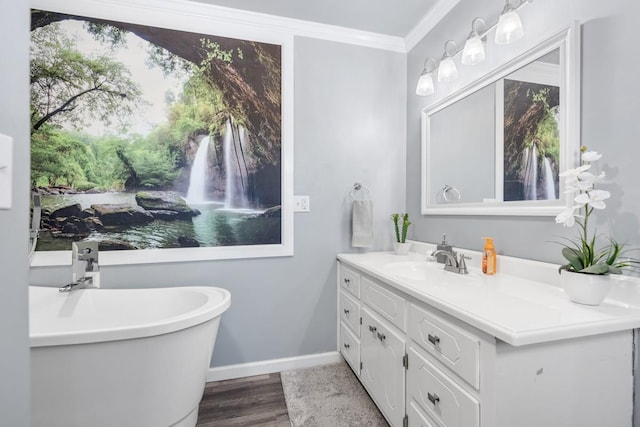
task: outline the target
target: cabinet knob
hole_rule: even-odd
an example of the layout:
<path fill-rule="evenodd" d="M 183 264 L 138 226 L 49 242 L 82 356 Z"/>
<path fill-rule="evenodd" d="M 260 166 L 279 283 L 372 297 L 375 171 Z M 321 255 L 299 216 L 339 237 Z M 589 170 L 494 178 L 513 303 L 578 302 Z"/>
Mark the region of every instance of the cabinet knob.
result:
<path fill-rule="evenodd" d="M 376 332 L 377 328 L 371 325 L 368 326 L 368 327 L 371 333 L 372 332 Z"/>
<path fill-rule="evenodd" d="M 386 337 L 385 335 L 380 333 L 381 332 L 377 332 L 377 336 L 379 340 L 383 341 L 387 338 Z"/>
<path fill-rule="evenodd" d="M 351 312 L 347 309 L 343 309 L 344 313 L 347 315 Z"/>
<path fill-rule="evenodd" d="M 438 395 L 436 393 L 432 394 L 431 393 L 427 393 L 428 400 L 435 406 L 435 405 L 439 403 L 440 399 Z"/>
<path fill-rule="evenodd" d="M 440 339 L 437 335 L 428 334 L 428 341 L 435 346 L 439 345 Z"/>
<path fill-rule="evenodd" d="M 350 347 L 350 345 L 345 343 L 343 345 L 345 349 L 349 349 Z"/>
<path fill-rule="evenodd" d="M 350 283 L 350 279 L 346 278 L 344 278 L 344 283 L 348 285 Z"/>

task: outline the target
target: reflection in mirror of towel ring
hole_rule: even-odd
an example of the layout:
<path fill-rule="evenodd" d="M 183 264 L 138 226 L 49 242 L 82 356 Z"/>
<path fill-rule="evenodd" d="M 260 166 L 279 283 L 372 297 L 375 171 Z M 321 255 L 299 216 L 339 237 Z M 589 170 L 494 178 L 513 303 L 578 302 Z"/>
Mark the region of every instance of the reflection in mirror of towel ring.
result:
<path fill-rule="evenodd" d="M 371 192 L 368 187 L 360 183 L 356 182 L 357 183 L 354 183 L 352 191 L 351 190 L 350 195 L 353 200 L 357 200 L 359 195 L 361 197 L 360 200 L 367 200 L 371 199 Z"/>
<path fill-rule="evenodd" d="M 442 190 L 442 196 L 445 202 L 456 202 L 461 200 L 461 195 L 460 191 L 456 188 L 449 185 L 445 185 Z"/>

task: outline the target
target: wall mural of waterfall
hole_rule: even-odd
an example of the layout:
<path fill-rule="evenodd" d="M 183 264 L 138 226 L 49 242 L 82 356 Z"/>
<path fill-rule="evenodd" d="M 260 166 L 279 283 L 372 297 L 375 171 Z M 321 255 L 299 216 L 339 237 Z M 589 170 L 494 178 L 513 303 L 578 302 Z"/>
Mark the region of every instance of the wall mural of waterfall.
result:
<path fill-rule="evenodd" d="M 141 25 L 129 16 L 122 22 L 47 10 L 31 10 L 31 181 L 33 190 L 41 194 L 44 208 L 38 252 L 70 250 L 72 240 L 98 240 L 101 250 L 141 250 L 148 249 L 248 247 L 283 244 L 285 202 L 283 181 L 291 179 L 284 174 L 283 135 L 283 50 L 286 42 L 268 43 Z M 175 17 L 188 28 L 189 17 Z"/>
<path fill-rule="evenodd" d="M 557 200 L 559 184 L 559 156 L 560 144 L 558 119 L 560 91 L 556 86 L 504 79 L 504 201 L 547 200 Z"/>

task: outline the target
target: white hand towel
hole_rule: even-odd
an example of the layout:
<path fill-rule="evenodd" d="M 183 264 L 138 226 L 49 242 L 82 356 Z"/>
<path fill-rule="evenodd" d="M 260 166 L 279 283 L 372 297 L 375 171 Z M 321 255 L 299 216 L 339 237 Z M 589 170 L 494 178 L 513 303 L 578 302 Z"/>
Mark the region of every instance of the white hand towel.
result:
<path fill-rule="evenodd" d="M 352 247 L 369 247 L 373 242 L 373 200 L 353 200 L 352 225 Z"/>

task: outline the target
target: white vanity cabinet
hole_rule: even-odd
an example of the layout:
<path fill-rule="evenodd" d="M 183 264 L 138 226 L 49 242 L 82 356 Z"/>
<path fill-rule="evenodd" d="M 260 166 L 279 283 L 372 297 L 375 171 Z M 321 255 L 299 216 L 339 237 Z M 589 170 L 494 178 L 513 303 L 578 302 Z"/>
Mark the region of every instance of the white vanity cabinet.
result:
<path fill-rule="evenodd" d="M 555 339 L 524 345 L 512 345 L 434 306 L 398 281 L 386 277 L 382 270 L 367 266 L 360 268 L 357 263 L 345 262 L 339 257 L 338 267 L 339 343 L 341 352 L 392 427 L 595 427 L 610 426 L 631 427 L 633 408 L 633 334 L 630 330 L 616 331 L 566 339 Z M 478 300 L 477 305 L 488 304 L 488 300 Z M 344 256 L 350 260 L 360 255 Z M 522 311 L 521 316 L 531 315 Z"/>

